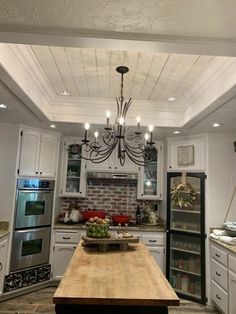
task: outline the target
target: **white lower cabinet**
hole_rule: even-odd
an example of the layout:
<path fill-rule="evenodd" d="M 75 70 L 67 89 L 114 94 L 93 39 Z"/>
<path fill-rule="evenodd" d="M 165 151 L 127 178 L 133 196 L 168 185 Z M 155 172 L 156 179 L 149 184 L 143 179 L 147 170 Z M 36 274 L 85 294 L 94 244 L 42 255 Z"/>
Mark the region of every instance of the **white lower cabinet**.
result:
<path fill-rule="evenodd" d="M 211 297 L 213 301 L 217 306 L 220 311 L 225 314 L 236 314 L 236 299 L 235 295 L 236 291 L 236 254 L 212 241 L 211 242 L 210 248 L 211 260 Z"/>
<path fill-rule="evenodd" d="M 81 238 L 81 234 L 79 231 L 75 230 L 68 231 L 66 230 L 58 230 L 54 232 L 54 236 L 53 257 L 53 279 L 56 280 L 61 280 L 68 265 Z"/>
<path fill-rule="evenodd" d="M 233 314 L 236 313 L 236 273 L 235 273 L 230 270 L 229 271 L 229 314 Z"/>
<path fill-rule="evenodd" d="M 3 288 L 5 275 L 6 265 L 7 248 L 8 240 L 7 238 L 2 238 L 4 239 L 0 240 L 0 296 L 3 292 Z"/>
<path fill-rule="evenodd" d="M 165 268 L 164 265 L 164 247 L 157 247 L 147 246 L 147 247 L 149 250 L 154 259 L 159 266 L 163 273 L 165 272 L 164 269 Z"/>
<path fill-rule="evenodd" d="M 74 244 L 55 244 L 54 249 L 54 255 L 53 274 L 53 279 L 58 280 L 62 279 L 65 271 L 73 255 L 76 248 L 76 245 Z"/>
<path fill-rule="evenodd" d="M 165 236 L 164 232 L 141 232 L 140 235 L 140 241 L 144 243 L 146 245 L 154 259 L 163 273 L 165 273 L 165 248 L 164 250 L 165 244 Z"/>

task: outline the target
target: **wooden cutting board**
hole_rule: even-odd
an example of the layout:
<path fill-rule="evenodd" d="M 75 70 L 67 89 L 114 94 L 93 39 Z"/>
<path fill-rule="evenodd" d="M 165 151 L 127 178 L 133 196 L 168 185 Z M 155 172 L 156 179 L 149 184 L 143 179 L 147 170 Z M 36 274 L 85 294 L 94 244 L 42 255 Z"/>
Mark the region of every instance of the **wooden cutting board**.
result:
<path fill-rule="evenodd" d="M 117 238 L 113 236 L 109 238 L 93 238 L 85 236 L 82 236 L 84 246 L 85 245 L 94 245 L 94 244 L 98 245 L 99 250 L 102 251 L 106 251 L 109 249 L 109 245 L 114 244 L 116 244 L 119 248 L 121 250 L 127 250 L 129 242 L 130 243 L 139 243 L 139 238 L 134 236 L 129 238 Z"/>

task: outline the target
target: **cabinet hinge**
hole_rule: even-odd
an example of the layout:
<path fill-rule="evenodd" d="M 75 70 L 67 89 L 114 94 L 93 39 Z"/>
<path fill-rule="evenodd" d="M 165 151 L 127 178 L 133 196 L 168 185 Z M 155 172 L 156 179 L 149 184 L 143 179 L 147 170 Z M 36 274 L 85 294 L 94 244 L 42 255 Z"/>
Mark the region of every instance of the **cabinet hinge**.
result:
<path fill-rule="evenodd" d="M 17 174 L 19 174 L 19 169 L 17 169 Z"/>
<path fill-rule="evenodd" d="M 23 136 L 23 129 L 20 134 L 20 136 Z"/>
<path fill-rule="evenodd" d="M 204 178 L 207 179 L 207 175 L 205 173 Z"/>
<path fill-rule="evenodd" d="M 66 145 L 66 141 L 64 141 L 64 148 Z"/>
<path fill-rule="evenodd" d="M 160 197 L 161 199 L 162 195 L 160 192 Z"/>
<path fill-rule="evenodd" d="M 160 150 L 164 149 L 162 148 L 164 147 L 160 146 Z"/>
<path fill-rule="evenodd" d="M 55 244 L 53 247 L 53 251 L 55 251 Z"/>

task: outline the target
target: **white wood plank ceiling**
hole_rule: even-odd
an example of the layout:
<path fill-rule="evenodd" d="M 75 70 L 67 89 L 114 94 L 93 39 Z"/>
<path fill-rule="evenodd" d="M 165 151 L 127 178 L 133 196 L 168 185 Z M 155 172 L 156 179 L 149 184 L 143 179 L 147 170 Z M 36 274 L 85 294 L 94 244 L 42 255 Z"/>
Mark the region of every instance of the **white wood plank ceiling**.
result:
<path fill-rule="evenodd" d="M 95 49 L 73 48 L 45 46 L 37 46 L 31 45 L 32 50 L 55 92 L 58 96 L 65 90 L 69 92 L 71 96 L 80 97 L 109 98 L 114 98 L 120 94 L 120 76 L 115 70 L 118 65 L 125 65 L 129 67 L 129 73 L 125 75 L 124 92 L 125 97 L 131 97 L 135 99 L 157 101 L 165 102 L 168 97 L 175 97 L 178 103 L 184 95 L 199 79 L 213 61 L 217 57 L 211 56 L 187 55 L 163 53 L 154 53 Z"/>

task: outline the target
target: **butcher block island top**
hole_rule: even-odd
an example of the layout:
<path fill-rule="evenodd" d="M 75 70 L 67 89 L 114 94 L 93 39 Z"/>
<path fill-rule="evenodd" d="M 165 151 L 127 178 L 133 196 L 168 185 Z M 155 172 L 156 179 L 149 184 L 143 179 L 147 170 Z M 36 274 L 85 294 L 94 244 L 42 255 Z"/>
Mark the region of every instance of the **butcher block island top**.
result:
<path fill-rule="evenodd" d="M 101 310 L 105 313 L 114 313 L 122 311 L 132 314 L 141 313 L 168 313 L 167 306 L 179 305 L 179 299 L 143 243 L 129 245 L 127 251 L 113 250 L 102 252 L 95 249 L 82 247 L 82 242 L 80 242 L 64 275 L 54 295 L 53 301 L 56 305 L 56 313 L 75 313 L 79 309 L 84 309 L 89 313 L 97 313 Z M 131 307 L 135 312 L 130 312 Z M 140 306 L 142 310 L 140 313 Z"/>

